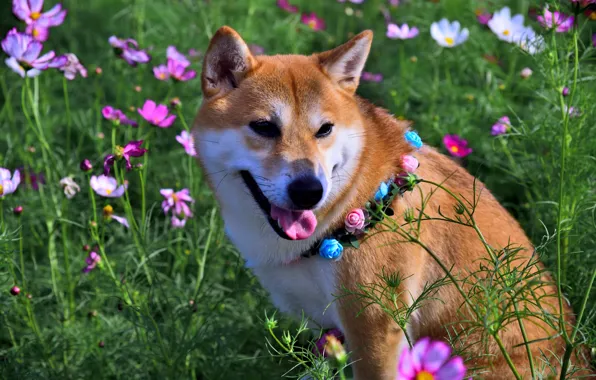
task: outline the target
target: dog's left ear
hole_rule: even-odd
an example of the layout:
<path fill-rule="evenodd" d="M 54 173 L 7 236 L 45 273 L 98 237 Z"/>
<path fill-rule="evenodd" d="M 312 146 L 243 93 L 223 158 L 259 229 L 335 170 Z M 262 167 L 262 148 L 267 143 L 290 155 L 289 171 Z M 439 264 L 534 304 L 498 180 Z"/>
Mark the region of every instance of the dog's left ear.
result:
<path fill-rule="evenodd" d="M 357 35 L 346 43 L 332 50 L 318 54 L 319 62 L 324 72 L 337 84 L 342 88 L 350 93 L 354 93 L 358 86 L 361 74 L 367 59 L 370 50 L 373 37 L 373 32 L 370 30 L 366 30 Z"/>

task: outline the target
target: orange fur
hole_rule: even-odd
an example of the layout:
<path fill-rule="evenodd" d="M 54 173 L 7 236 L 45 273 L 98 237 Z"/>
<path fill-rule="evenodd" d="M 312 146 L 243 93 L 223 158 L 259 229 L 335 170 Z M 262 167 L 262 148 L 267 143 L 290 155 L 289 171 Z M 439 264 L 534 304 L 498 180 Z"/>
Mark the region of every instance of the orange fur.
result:
<path fill-rule="evenodd" d="M 283 126 L 283 134 L 278 140 L 267 140 L 248 134 L 243 137 L 242 145 L 253 154 L 265 157 L 262 164 L 265 176 L 274 176 L 286 162 L 306 161 L 315 166 L 322 163 L 334 140 L 316 141 L 312 136 L 317 126 L 312 124 L 313 110 L 333 120 L 336 125 L 353 125 L 364 144 L 355 173 L 334 199 L 316 210 L 317 217 L 328 231 L 343 225 L 343 218 L 350 209 L 364 205 L 375 192 L 380 182 L 400 172 L 400 156 L 412 153 L 421 163 L 416 174 L 423 179 L 439 183 L 468 200 L 479 199 L 474 218 L 488 245 L 500 249 L 512 243 L 524 248 L 519 254 L 516 265 L 525 265 L 533 254 L 532 245 L 520 226 L 483 185 L 453 161 L 428 146 L 416 152 L 403 138 L 410 123 L 396 120 L 385 111 L 354 95 L 359 79 L 350 74 L 368 53 L 373 32 L 365 31 L 341 47 L 328 52 L 312 55 L 252 56 L 238 34 L 225 26 L 216 33 L 206 54 L 203 81 L 204 102 L 195 121 L 196 137 L 207 131 L 238 130 L 253 120 L 269 117 L 277 101 L 290 106 L 292 123 Z M 357 284 L 376 283 L 382 270 L 409 278 L 402 283 L 404 303 L 426 283 L 431 283 L 444 276 L 443 271 L 425 250 L 413 243 L 390 244 L 397 238 L 393 232 L 374 234 L 358 250 L 348 249 L 334 267 L 337 286 L 355 290 Z M 394 379 L 403 332 L 378 306 L 370 306 L 357 316 L 364 304 L 348 296 L 338 301 L 339 314 L 354 361 L 356 379 Z M 482 259 L 489 257 L 473 228 L 442 221 L 424 221 L 419 239 L 457 276 L 478 270 Z M 439 339 L 447 339 L 447 327 L 467 317 L 462 298 L 453 285 L 440 287 L 433 300 L 426 301 L 410 322 L 412 339 L 429 336 Z M 482 377 L 488 379 L 508 379 L 513 378 L 494 340 L 489 338 L 486 344 L 471 345 L 465 352 L 468 367 L 483 366 L 488 368 Z M 563 356 L 563 339 L 553 336 L 557 333 L 538 319 L 524 321 L 531 349 L 538 366 L 540 354 Z M 529 378 L 526 350 L 523 342 L 518 322 L 509 324 L 499 336 L 524 378 Z M 445 191 L 437 190 L 426 208 L 427 215 L 438 217 L 438 207 L 447 216 L 454 216 L 455 201 Z M 396 221 L 403 223 L 403 212 L 409 208 L 416 210 L 421 207 L 420 193 L 416 190 L 396 199 L 394 206 Z M 548 284 L 538 290 L 545 310 L 557 314 L 556 287 Z M 459 343 L 464 346 L 480 338 L 480 332 L 475 332 Z M 427 195 L 437 188 L 423 183 L 419 189 Z M 571 324 L 574 317 L 565 303 L 565 318 Z M 347 56 L 345 72 L 336 64 Z M 518 308 L 536 310 L 534 306 L 520 302 Z M 210 185 L 215 191 L 218 185 L 207 175 Z M 489 353 L 494 357 L 474 358 Z M 351 56 L 355 48 L 361 55 Z M 228 201 L 219 197 L 221 205 Z M 541 279 L 550 281 L 545 273 Z"/>

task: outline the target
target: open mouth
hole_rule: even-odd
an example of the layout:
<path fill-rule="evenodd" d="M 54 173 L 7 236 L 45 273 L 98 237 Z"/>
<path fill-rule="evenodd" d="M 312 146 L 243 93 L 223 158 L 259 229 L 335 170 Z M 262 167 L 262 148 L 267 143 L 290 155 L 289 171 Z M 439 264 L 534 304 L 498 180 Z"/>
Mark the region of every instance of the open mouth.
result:
<path fill-rule="evenodd" d="M 247 170 L 241 170 L 240 174 L 245 184 L 256 202 L 264 213 L 272 229 L 282 238 L 288 240 L 303 240 L 309 238 L 315 231 L 317 224 L 317 218 L 311 210 L 290 210 L 279 207 L 271 203 L 263 193 L 253 176 Z"/>

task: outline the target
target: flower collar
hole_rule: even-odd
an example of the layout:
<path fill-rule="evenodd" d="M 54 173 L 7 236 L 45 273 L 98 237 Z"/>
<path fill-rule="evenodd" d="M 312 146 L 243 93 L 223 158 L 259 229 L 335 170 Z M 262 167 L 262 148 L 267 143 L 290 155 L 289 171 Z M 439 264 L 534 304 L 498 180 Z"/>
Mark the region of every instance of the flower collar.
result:
<path fill-rule="evenodd" d="M 411 191 L 421 181 L 414 173 L 419 165 L 418 160 L 411 155 L 402 155 L 401 160 L 401 167 L 403 171 L 381 183 L 373 199 L 366 203 L 364 208 L 357 208 L 352 210 L 346 215 L 343 226 L 319 241 L 312 247 L 300 256 L 306 258 L 318 255 L 326 259 L 335 260 L 341 259 L 344 249 L 350 247 L 359 248 L 361 239 L 372 229 L 387 216 L 393 216 L 394 212 L 391 206 L 396 197 L 402 195 L 407 191 Z M 405 133 L 405 140 L 416 149 L 420 149 L 423 144 L 418 134 L 413 131 L 409 131 Z"/>

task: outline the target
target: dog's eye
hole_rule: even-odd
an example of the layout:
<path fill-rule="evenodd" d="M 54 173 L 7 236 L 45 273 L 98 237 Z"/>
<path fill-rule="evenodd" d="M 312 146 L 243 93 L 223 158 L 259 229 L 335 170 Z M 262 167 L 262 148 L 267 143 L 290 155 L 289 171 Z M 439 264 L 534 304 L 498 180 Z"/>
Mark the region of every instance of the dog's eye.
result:
<path fill-rule="evenodd" d="M 281 132 L 279 128 L 276 124 L 269 121 L 261 120 L 257 121 L 249 122 L 249 126 L 254 132 L 263 137 L 270 138 L 276 138 L 281 136 Z"/>
<path fill-rule="evenodd" d="M 326 123 L 321 126 L 321 127 L 317 132 L 315 135 L 316 138 L 321 138 L 329 136 L 332 133 L 334 125 L 331 123 Z"/>

